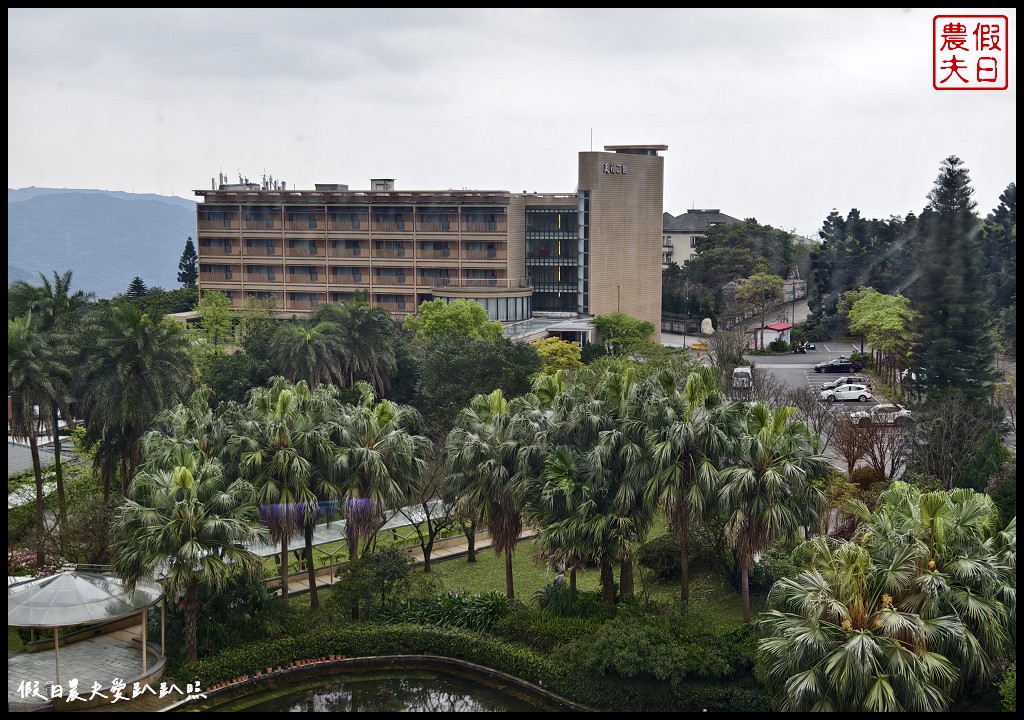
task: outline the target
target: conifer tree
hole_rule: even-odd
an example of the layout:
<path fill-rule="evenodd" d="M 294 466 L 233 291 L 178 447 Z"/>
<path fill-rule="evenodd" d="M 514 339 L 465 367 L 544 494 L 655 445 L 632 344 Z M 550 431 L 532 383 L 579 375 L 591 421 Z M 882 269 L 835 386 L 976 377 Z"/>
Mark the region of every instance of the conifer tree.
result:
<path fill-rule="evenodd" d="M 139 299 L 144 297 L 148 294 L 148 289 L 144 281 L 139 276 L 135 276 L 131 282 L 126 293 L 126 297 L 132 299 Z"/>
<path fill-rule="evenodd" d="M 980 226 L 968 171 L 959 157 L 949 156 L 942 163 L 940 173 L 928 197 L 929 203 L 919 219 L 919 234 L 912 239 L 916 249 L 912 254 L 919 266 L 919 275 L 908 288 L 908 294 L 921 317 L 920 338 L 917 352 L 924 391 L 932 397 L 961 392 L 979 399 L 990 394 L 994 371 L 995 348 L 991 336 L 992 323 L 984 261 L 979 235 Z"/>
<path fill-rule="evenodd" d="M 195 287 L 198 279 L 198 258 L 192 238 L 188 237 L 178 265 L 179 271 L 177 277 L 178 282 L 185 288 Z"/>

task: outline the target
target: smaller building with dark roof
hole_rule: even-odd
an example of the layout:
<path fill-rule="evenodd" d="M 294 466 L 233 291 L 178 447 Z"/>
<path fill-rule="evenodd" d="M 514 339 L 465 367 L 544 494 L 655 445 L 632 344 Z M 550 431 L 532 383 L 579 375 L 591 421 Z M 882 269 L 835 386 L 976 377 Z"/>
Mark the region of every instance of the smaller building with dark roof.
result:
<path fill-rule="evenodd" d="M 686 265 L 694 255 L 697 241 L 702 238 L 710 227 L 720 224 L 739 224 L 741 220 L 725 214 L 718 209 L 692 209 L 681 215 L 674 216 L 667 212 L 663 214 L 662 266 L 665 270 L 673 261 L 681 267 Z"/>

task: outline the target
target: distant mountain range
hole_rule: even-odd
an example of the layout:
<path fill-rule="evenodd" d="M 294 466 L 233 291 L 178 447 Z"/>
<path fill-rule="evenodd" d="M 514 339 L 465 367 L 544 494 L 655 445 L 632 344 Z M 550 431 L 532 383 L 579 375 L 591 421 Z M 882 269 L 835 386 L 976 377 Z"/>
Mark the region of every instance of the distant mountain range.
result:
<path fill-rule="evenodd" d="M 39 285 L 39 272 L 51 279 L 53 272 L 73 271 L 72 289 L 95 293 L 97 298 L 109 298 L 126 291 L 132 279 L 138 275 L 150 288 L 159 287 L 169 290 L 181 287 L 177 281 L 178 263 L 188 237 L 196 238 L 196 202 L 180 197 L 84 189 L 29 188 L 8 190 L 8 283 L 21 279 Z"/>

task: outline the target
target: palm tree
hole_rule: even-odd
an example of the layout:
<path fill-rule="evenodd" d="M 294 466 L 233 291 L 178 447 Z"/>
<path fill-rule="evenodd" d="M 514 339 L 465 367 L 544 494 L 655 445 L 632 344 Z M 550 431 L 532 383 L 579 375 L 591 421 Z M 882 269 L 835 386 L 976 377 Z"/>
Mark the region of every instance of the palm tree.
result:
<path fill-rule="evenodd" d="M 1015 541 L 1015 518 L 1002 533 L 996 533 L 999 515 L 990 497 L 966 488 L 958 488 L 944 492 L 926 492 L 902 482 L 895 482 L 879 497 L 877 513 L 870 515 L 863 504 L 855 503 L 858 518 L 864 523 L 865 543 L 874 556 L 887 560 L 911 545 L 917 562 L 928 569 L 904 598 L 897 596 L 900 608 L 918 614 L 925 620 L 945 616 L 956 616 L 963 628 L 936 648 L 958 666 L 957 688 L 987 686 L 996 673 L 999 659 L 1012 651 L 1015 634 Z"/>
<path fill-rule="evenodd" d="M 762 403 L 754 403 L 747 408 L 743 430 L 732 452 L 733 463 L 719 473 L 719 501 L 728 516 L 725 528 L 727 540 L 738 555 L 744 622 L 750 622 L 749 572 L 757 555 L 780 539 L 795 538 L 800 527 L 812 527 L 824 500 L 821 492 L 811 483 L 825 476 L 829 469 L 828 459 L 813 452 L 813 437 L 804 423 L 795 420 L 797 408 L 785 407 L 773 410 Z"/>
<path fill-rule="evenodd" d="M 86 363 L 83 383 L 82 410 L 87 430 L 104 445 L 116 444 L 121 451 L 122 488 L 125 492 L 138 467 L 141 437 L 147 424 L 160 412 L 177 404 L 189 394 L 193 378 L 193 365 L 184 333 L 180 325 L 165 318 L 151 318 L 130 301 L 120 301 L 109 304 L 98 313 L 94 349 Z M 105 491 L 109 492 L 110 475 L 104 474 Z"/>
<path fill-rule="evenodd" d="M 620 561 L 620 593 L 626 597 L 633 593 L 632 550 L 642 541 L 653 519 L 654 504 L 642 492 L 652 473 L 651 457 L 646 447 L 644 413 L 649 394 L 647 384 L 636 380 L 636 369 L 629 361 L 616 361 L 597 371 L 588 368 L 575 372 L 567 382 L 564 376 L 542 376 L 533 381 L 540 408 L 550 407 L 550 417 L 542 415 L 534 425 L 542 430 L 540 448 L 550 447 L 543 469 L 527 486 L 526 515 L 540 526 L 538 537 L 544 555 L 561 561 L 571 571 L 570 586 L 574 584 L 576 566 L 583 561 L 595 562 L 601 567 L 601 583 L 606 603 L 615 606 L 613 566 Z"/>
<path fill-rule="evenodd" d="M 778 711 L 947 711 L 958 694 L 989 687 L 997 666 L 1015 652 L 1015 518 L 1003 532 L 994 532 L 994 506 L 989 498 L 970 490 L 924 493 L 903 483 L 895 483 L 879 498 L 877 511 L 871 514 L 861 502 L 850 505 L 861 521 L 853 539 L 843 542 L 820 536 L 801 547 L 798 554 L 806 558 L 811 569 L 777 582 L 769 593 L 770 611 L 761 616 L 758 663 Z"/>
<path fill-rule="evenodd" d="M 422 418 L 414 408 L 387 400 L 377 400 L 370 385 L 358 380 L 356 387 L 362 395 L 362 402 L 344 408 L 335 430 L 335 441 L 344 451 L 335 464 L 341 469 L 341 494 L 346 524 L 346 536 L 350 562 L 360 559 L 360 540 L 369 548 L 384 520 L 384 511 L 399 508 L 407 496 L 410 483 L 427 471 L 426 461 L 432 446 L 426 437 L 414 433 Z M 358 600 L 352 602 L 352 618 L 358 619 Z"/>
<path fill-rule="evenodd" d="M 476 516 L 486 519 L 496 554 L 505 553 L 506 593 L 509 599 L 514 599 L 512 556 L 522 533 L 522 515 L 525 480 L 529 475 L 531 452 L 537 429 L 525 413 L 517 416 L 517 410 L 524 409 L 522 402 L 508 402 L 500 388 L 486 395 L 480 394 L 474 397 L 469 406 L 460 413 L 456 425 L 446 439 L 445 456 L 451 482 L 457 493 L 457 507 L 472 508 Z"/>
<path fill-rule="evenodd" d="M 342 350 L 333 324 L 325 321 L 297 320 L 285 323 L 275 332 L 270 341 L 269 354 L 277 371 L 292 382 L 304 381 L 311 387 L 337 382 L 340 386 L 342 381 L 341 358 Z"/>
<path fill-rule="evenodd" d="M 41 283 L 37 288 L 22 280 L 14 281 L 9 287 L 9 317 L 31 312 L 44 343 L 67 364 L 71 356 L 82 351 L 77 339 L 86 333 L 84 322 L 88 308 L 94 299 L 94 294 L 81 291 L 71 292 L 72 270 L 60 274 L 54 271 L 52 283 L 43 273 L 39 273 Z M 74 419 L 70 407 L 72 379 L 66 376 L 53 377 L 55 394 L 47 404 L 46 421 L 49 427 L 49 435 L 53 438 L 54 472 L 58 501 L 58 523 L 63 541 L 67 520 L 67 509 L 63 476 L 62 447 L 58 421 L 61 416 L 70 422 Z"/>
<path fill-rule="evenodd" d="M 570 446 L 559 446 L 550 450 L 545 458 L 543 471 L 535 482 L 528 482 L 523 514 L 525 518 L 539 528 L 537 536 L 538 558 L 569 571 L 569 589 L 571 602 L 577 600 L 577 571 L 585 562 L 594 558 L 597 553 L 584 535 L 580 523 L 573 522 L 585 502 L 585 480 L 586 464 Z"/>
<path fill-rule="evenodd" d="M 600 433 L 598 441 L 587 457 L 597 497 L 601 497 L 596 506 L 599 510 L 590 522 L 593 536 L 602 540 L 600 545 L 602 575 L 608 573 L 608 581 L 601 584 L 605 587 L 606 601 L 615 604 L 611 576 L 613 562 L 620 561 L 620 596 L 631 597 L 634 593 L 632 552 L 645 537 L 653 521 L 654 503 L 646 499 L 643 492 L 653 472 L 650 455 L 645 444 L 646 423 L 643 419 L 648 385 L 637 380 L 635 364 L 625 359 L 615 359 L 607 366 L 601 376 L 598 391 L 606 406 L 610 423 L 609 428 Z M 601 522 L 601 533 L 595 532 L 595 522 Z"/>
<path fill-rule="evenodd" d="M 202 585 L 220 591 L 240 573 L 259 575 L 263 560 L 244 548 L 246 544 L 265 540 L 266 530 L 258 525 L 253 487 L 244 480 L 226 481 L 219 460 L 199 456 L 179 445 L 180 452 L 171 462 L 148 465 L 133 480 L 127 502 L 118 509 L 115 520 L 114 570 L 132 588 L 138 579 L 161 576 L 167 598 L 176 599 L 183 595 L 187 659 L 193 663 L 197 658 L 198 587 Z"/>
<path fill-rule="evenodd" d="M 8 383 L 11 412 L 11 433 L 13 437 L 28 440 L 32 459 L 36 493 L 36 532 L 37 562 L 42 565 L 45 558 L 45 497 L 38 441 L 41 408 L 48 407 L 50 402 L 60 394 L 60 390 L 71 371 L 55 354 L 53 350 L 34 329 L 31 312 L 8 321 Z"/>
<path fill-rule="evenodd" d="M 286 607 L 288 603 L 289 540 L 294 532 L 304 530 L 305 562 L 310 584 L 310 605 L 315 609 L 318 605 L 312 550 L 313 529 L 320 514 L 320 499 L 324 500 L 327 508 L 338 496 L 338 489 L 332 474 L 340 449 L 332 442 L 333 418 L 338 412 L 336 390 L 326 385 L 311 392 L 304 380 L 294 384 L 279 376 L 272 379 L 268 387 L 252 389 L 249 403 L 229 443 L 229 454 L 237 460 L 241 473 L 251 480 L 256 489 L 261 517 L 269 529 L 272 542 L 281 542 L 281 594 Z"/>
<path fill-rule="evenodd" d="M 326 322 L 332 327 L 331 333 L 339 349 L 339 380 L 345 385 L 353 387 L 358 380 L 367 381 L 378 395 L 386 392 L 397 369 L 397 358 L 396 349 L 401 338 L 388 310 L 381 307 L 371 307 L 364 291 L 342 304 L 333 303 L 320 306 L 311 317 L 314 323 Z"/>
<path fill-rule="evenodd" d="M 652 406 L 654 413 L 650 420 L 648 438 L 656 471 L 646 491 L 663 508 L 680 549 L 681 602 L 685 608 L 689 600 L 689 561 L 688 540 L 692 523 L 700 522 L 715 504 L 715 465 L 728 447 L 742 406 L 727 402 L 720 388 L 717 367 L 703 366 L 687 377 L 683 392 L 679 392 L 676 377 L 670 373 L 661 374 L 657 380 L 660 392 Z"/>
<path fill-rule="evenodd" d="M 360 540 L 368 549 L 384 519 L 383 511 L 399 508 L 406 495 L 409 481 L 427 471 L 426 463 L 431 447 L 428 438 L 414 433 L 421 423 L 420 414 L 415 408 L 390 401 L 377 399 L 369 383 L 357 380 L 356 387 L 363 397 L 359 403 L 345 407 L 339 422 L 336 441 L 345 450 L 343 476 L 343 497 L 350 559 L 358 560 Z"/>

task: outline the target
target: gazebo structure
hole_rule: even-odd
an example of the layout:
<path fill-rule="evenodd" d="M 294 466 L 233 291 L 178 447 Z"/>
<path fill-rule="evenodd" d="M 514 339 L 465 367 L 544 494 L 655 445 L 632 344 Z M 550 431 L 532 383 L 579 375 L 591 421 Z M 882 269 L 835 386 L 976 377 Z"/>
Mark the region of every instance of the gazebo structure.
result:
<path fill-rule="evenodd" d="M 84 709 L 99 703 L 89 701 L 90 688 L 99 681 L 102 689 L 108 690 L 115 679 L 122 678 L 131 687 L 132 683 L 160 679 L 164 665 L 164 615 L 162 611 L 159 653 L 147 641 L 148 609 L 162 600 L 163 590 L 157 583 L 139 580 L 130 593 L 121 579 L 108 572 L 84 571 L 72 565 L 53 575 L 8 585 L 8 626 L 35 630 L 50 629 L 55 633 L 52 641 L 31 641 L 26 647 L 27 652 L 8 657 L 8 685 L 9 709 L 33 709 L 51 703 L 55 709 Z M 127 664 L 135 649 L 133 644 L 113 639 L 112 634 L 134 626 L 141 621 L 141 672 L 124 678 L 131 670 Z M 61 646 L 65 648 L 65 679 L 74 679 L 73 685 L 84 679 L 89 684 L 78 688 L 79 702 L 72 702 L 62 685 Z M 61 629 L 81 628 L 61 636 Z M 28 683 L 34 692 L 29 696 L 24 683 Z M 107 672 L 111 677 L 100 678 L 97 673 Z M 52 661 L 46 656 L 51 649 L 54 655 Z M 53 680 L 48 680 L 51 661 Z M 150 665 L 150 652 L 156 661 Z M 72 651 L 66 646 L 76 643 Z"/>

